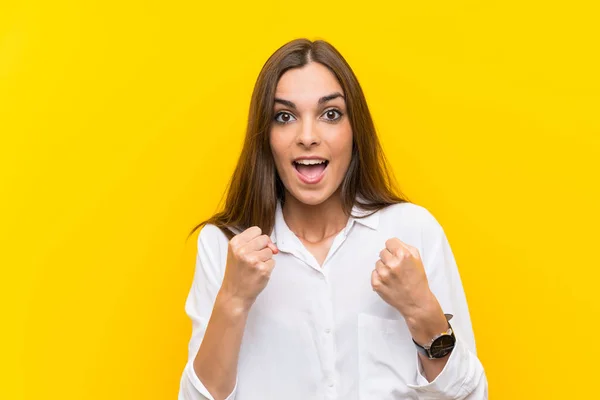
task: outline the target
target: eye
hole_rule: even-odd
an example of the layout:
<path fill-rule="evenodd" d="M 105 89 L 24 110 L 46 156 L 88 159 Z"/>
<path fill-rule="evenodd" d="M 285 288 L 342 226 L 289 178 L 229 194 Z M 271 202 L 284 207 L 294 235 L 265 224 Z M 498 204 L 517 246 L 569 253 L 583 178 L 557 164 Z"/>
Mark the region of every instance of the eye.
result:
<path fill-rule="evenodd" d="M 291 114 L 287 112 L 280 112 L 276 114 L 274 118 L 277 123 L 284 124 L 291 122 L 291 121 L 295 120 L 295 117 Z"/>
<path fill-rule="evenodd" d="M 341 118 L 343 114 L 339 110 L 335 109 L 329 109 L 322 115 L 325 116 L 325 120 L 329 122 L 335 122 Z"/>

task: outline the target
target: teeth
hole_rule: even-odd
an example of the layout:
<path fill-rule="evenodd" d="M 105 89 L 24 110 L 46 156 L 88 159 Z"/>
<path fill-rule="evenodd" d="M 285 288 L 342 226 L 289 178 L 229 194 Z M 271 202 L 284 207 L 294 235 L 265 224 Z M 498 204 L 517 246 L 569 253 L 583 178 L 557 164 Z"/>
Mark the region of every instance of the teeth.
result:
<path fill-rule="evenodd" d="M 310 160 L 299 160 L 295 161 L 296 163 L 306 165 L 314 165 L 321 164 L 326 162 L 326 160 L 319 160 L 314 159 Z"/>

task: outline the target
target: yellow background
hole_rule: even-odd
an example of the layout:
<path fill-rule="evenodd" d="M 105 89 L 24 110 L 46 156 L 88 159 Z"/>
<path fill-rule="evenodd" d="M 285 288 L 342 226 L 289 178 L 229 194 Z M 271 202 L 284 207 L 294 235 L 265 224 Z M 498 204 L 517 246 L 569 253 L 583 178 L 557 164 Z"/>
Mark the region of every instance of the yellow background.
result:
<path fill-rule="evenodd" d="M 0 8 L 0 233 L 1 399 L 175 399 L 192 326 L 183 311 L 194 268 L 195 238 L 185 241 L 189 228 L 215 211 L 241 148 L 251 91 L 258 72 L 269 55 L 288 40 L 299 37 L 328 39 L 346 57 L 362 84 L 385 149 L 402 188 L 413 201 L 428 208 L 444 226 L 458 262 L 469 301 L 480 357 L 486 369 L 492 399 L 555 399 L 592 397 L 598 363 L 598 268 L 600 92 L 597 24 L 600 16 L 594 2 L 499 1 L 363 2 L 259 2 L 245 3 L 184 1 L 2 1 Z"/>

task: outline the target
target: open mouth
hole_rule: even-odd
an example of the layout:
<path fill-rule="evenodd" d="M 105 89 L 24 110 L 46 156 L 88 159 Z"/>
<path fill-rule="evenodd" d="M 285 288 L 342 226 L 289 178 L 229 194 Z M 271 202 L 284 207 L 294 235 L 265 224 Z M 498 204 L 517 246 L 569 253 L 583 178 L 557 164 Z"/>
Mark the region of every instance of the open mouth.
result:
<path fill-rule="evenodd" d="M 319 181 L 328 165 L 330 161 L 326 160 L 312 160 L 309 162 L 293 162 L 294 167 L 299 174 L 303 181 L 307 183 L 315 183 Z"/>

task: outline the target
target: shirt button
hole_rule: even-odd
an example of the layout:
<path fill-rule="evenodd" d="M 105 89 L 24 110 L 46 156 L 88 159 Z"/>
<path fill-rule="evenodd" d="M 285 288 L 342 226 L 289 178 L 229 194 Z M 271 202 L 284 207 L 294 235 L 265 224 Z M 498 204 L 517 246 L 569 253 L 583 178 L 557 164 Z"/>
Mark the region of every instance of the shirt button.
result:
<path fill-rule="evenodd" d="M 331 329 L 329 328 L 327 328 L 323 331 L 328 334 L 331 332 Z"/>
<path fill-rule="evenodd" d="M 332 381 L 331 380 L 328 384 L 329 387 L 333 387 L 334 386 L 334 382 Z"/>

